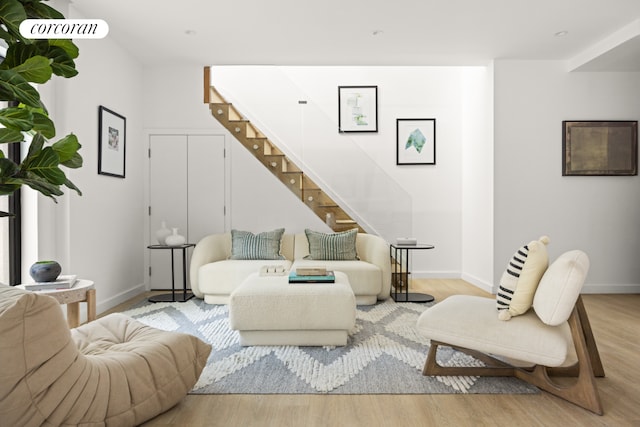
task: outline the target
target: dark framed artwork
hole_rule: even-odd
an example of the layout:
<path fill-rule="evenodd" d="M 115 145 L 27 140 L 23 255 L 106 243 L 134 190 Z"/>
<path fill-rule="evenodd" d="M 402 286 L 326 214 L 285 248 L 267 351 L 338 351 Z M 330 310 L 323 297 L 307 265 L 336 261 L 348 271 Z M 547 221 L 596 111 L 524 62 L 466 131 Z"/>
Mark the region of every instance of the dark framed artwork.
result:
<path fill-rule="evenodd" d="M 562 158 L 562 176 L 579 175 L 637 175 L 638 143 L 637 121 L 563 121 Z"/>
<path fill-rule="evenodd" d="M 396 149 L 397 165 L 436 165 L 436 118 L 416 119 L 398 118 L 396 123 L 397 131 L 397 144 Z"/>
<path fill-rule="evenodd" d="M 126 142 L 126 118 L 123 116 L 103 106 L 99 106 L 99 143 L 98 174 L 124 178 L 125 174 Z"/>
<path fill-rule="evenodd" d="M 349 132 L 378 132 L 378 126 L 377 86 L 338 86 L 338 129 L 340 133 Z"/>

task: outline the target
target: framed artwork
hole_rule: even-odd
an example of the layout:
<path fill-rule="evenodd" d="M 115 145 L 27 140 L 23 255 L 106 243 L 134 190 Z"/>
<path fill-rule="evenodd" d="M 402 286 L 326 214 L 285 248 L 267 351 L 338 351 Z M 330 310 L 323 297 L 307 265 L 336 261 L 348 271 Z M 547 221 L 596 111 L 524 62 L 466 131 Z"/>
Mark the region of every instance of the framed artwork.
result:
<path fill-rule="evenodd" d="M 562 176 L 581 175 L 637 175 L 638 143 L 637 121 L 563 121 L 562 158 Z"/>
<path fill-rule="evenodd" d="M 418 119 L 409 119 L 399 118 L 397 121 L 397 144 L 396 148 L 397 160 L 396 165 L 436 165 L 436 118 Z"/>
<path fill-rule="evenodd" d="M 103 106 L 99 106 L 99 143 L 98 174 L 124 178 L 125 174 L 126 140 L 126 118 L 110 110 Z"/>
<path fill-rule="evenodd" d="M 378 132 L 378 126 L 377 91 L 377 86 L 338 86 L 338 129 L 340 133 L 351 132 Z"/>

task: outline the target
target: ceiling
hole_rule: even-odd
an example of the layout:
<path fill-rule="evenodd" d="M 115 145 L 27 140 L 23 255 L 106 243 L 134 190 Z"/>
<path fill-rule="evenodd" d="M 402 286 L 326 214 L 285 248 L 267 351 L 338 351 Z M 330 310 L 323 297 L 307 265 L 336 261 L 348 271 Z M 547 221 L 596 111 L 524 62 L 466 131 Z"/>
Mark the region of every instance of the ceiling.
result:
<path fill-rule="evenodd" d="M 104 19 L 109 25 L 109 36 L 146 64 L 196 63 L 202 65 L 483 65 L 497 59 L 567 60 L 569 70 L 607 71 L 640 71 L 640 0 L 322 0 L 239 0 L 231 1 L 209 0 L 71 0 L 72 7 L 84 18 Z"/>

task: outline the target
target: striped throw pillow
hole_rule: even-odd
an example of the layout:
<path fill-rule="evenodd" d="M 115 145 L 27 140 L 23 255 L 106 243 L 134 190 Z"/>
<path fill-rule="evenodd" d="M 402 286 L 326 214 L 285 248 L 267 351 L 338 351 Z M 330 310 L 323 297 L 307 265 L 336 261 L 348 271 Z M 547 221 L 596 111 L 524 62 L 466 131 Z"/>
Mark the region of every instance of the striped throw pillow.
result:
<path fill-rule="evenodd" d="M 547 236 L 543 236 L 538 240 L 532 241 L 518 249 L 509 262 L 501 278 L 496 300 L 499 320 L 508 320 L 512 317 L 523 314 L 532 306 L 533 298 L 539 282 L 548 266 L 548 257 L 546 246 L 550 240 Z"/>
<path fill-rule="evenodd" d="M 237 260 L 276 260 L 285 259 L 280 252 L 282 235 L 284 234 L 284 227 L 276 230 L 254 234 L 247 231 L 231 230 L 232 242 L 232 253 L 230 259 Z"/>
<path fill-rule="evenodd" d="M 327 234 L 305 229 L 305 233 L 309 244 L 309 254 L 305 259 L 322 260 L 358 260 L 356 249 L 356 240 L 358 229 L 354 229 L 342 232 Z"/>

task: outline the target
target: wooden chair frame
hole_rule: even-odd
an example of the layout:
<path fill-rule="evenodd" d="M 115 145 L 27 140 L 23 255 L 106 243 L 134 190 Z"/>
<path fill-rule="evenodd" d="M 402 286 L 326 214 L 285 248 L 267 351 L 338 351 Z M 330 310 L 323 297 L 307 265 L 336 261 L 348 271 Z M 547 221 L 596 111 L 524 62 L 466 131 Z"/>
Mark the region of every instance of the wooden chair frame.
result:
<path fill-rule="evenodd" d="M 442 342 L 432 341 L 422 375 L 429 376 L 514 376 L 552 394 L 600 415 L 604 414 L 596 386 L 595 377 L 604 377 L 604 370 L 585 308 L 580 296 L 568 320 L 578 360 L 576 364 L 569 367 L 556 368 L 539 365 L 524 368 L 511 365 L 481 352 L 455 346 Z M 446 367 L 437 363 L 436 356 L 437 350 L 440 345 L 451 347 L 468 354 L 484 363 L 486 367 Z M 570 384 L 559 384 L 553 381 L 549 376 L 564 377 L 578 377 Z"/>

